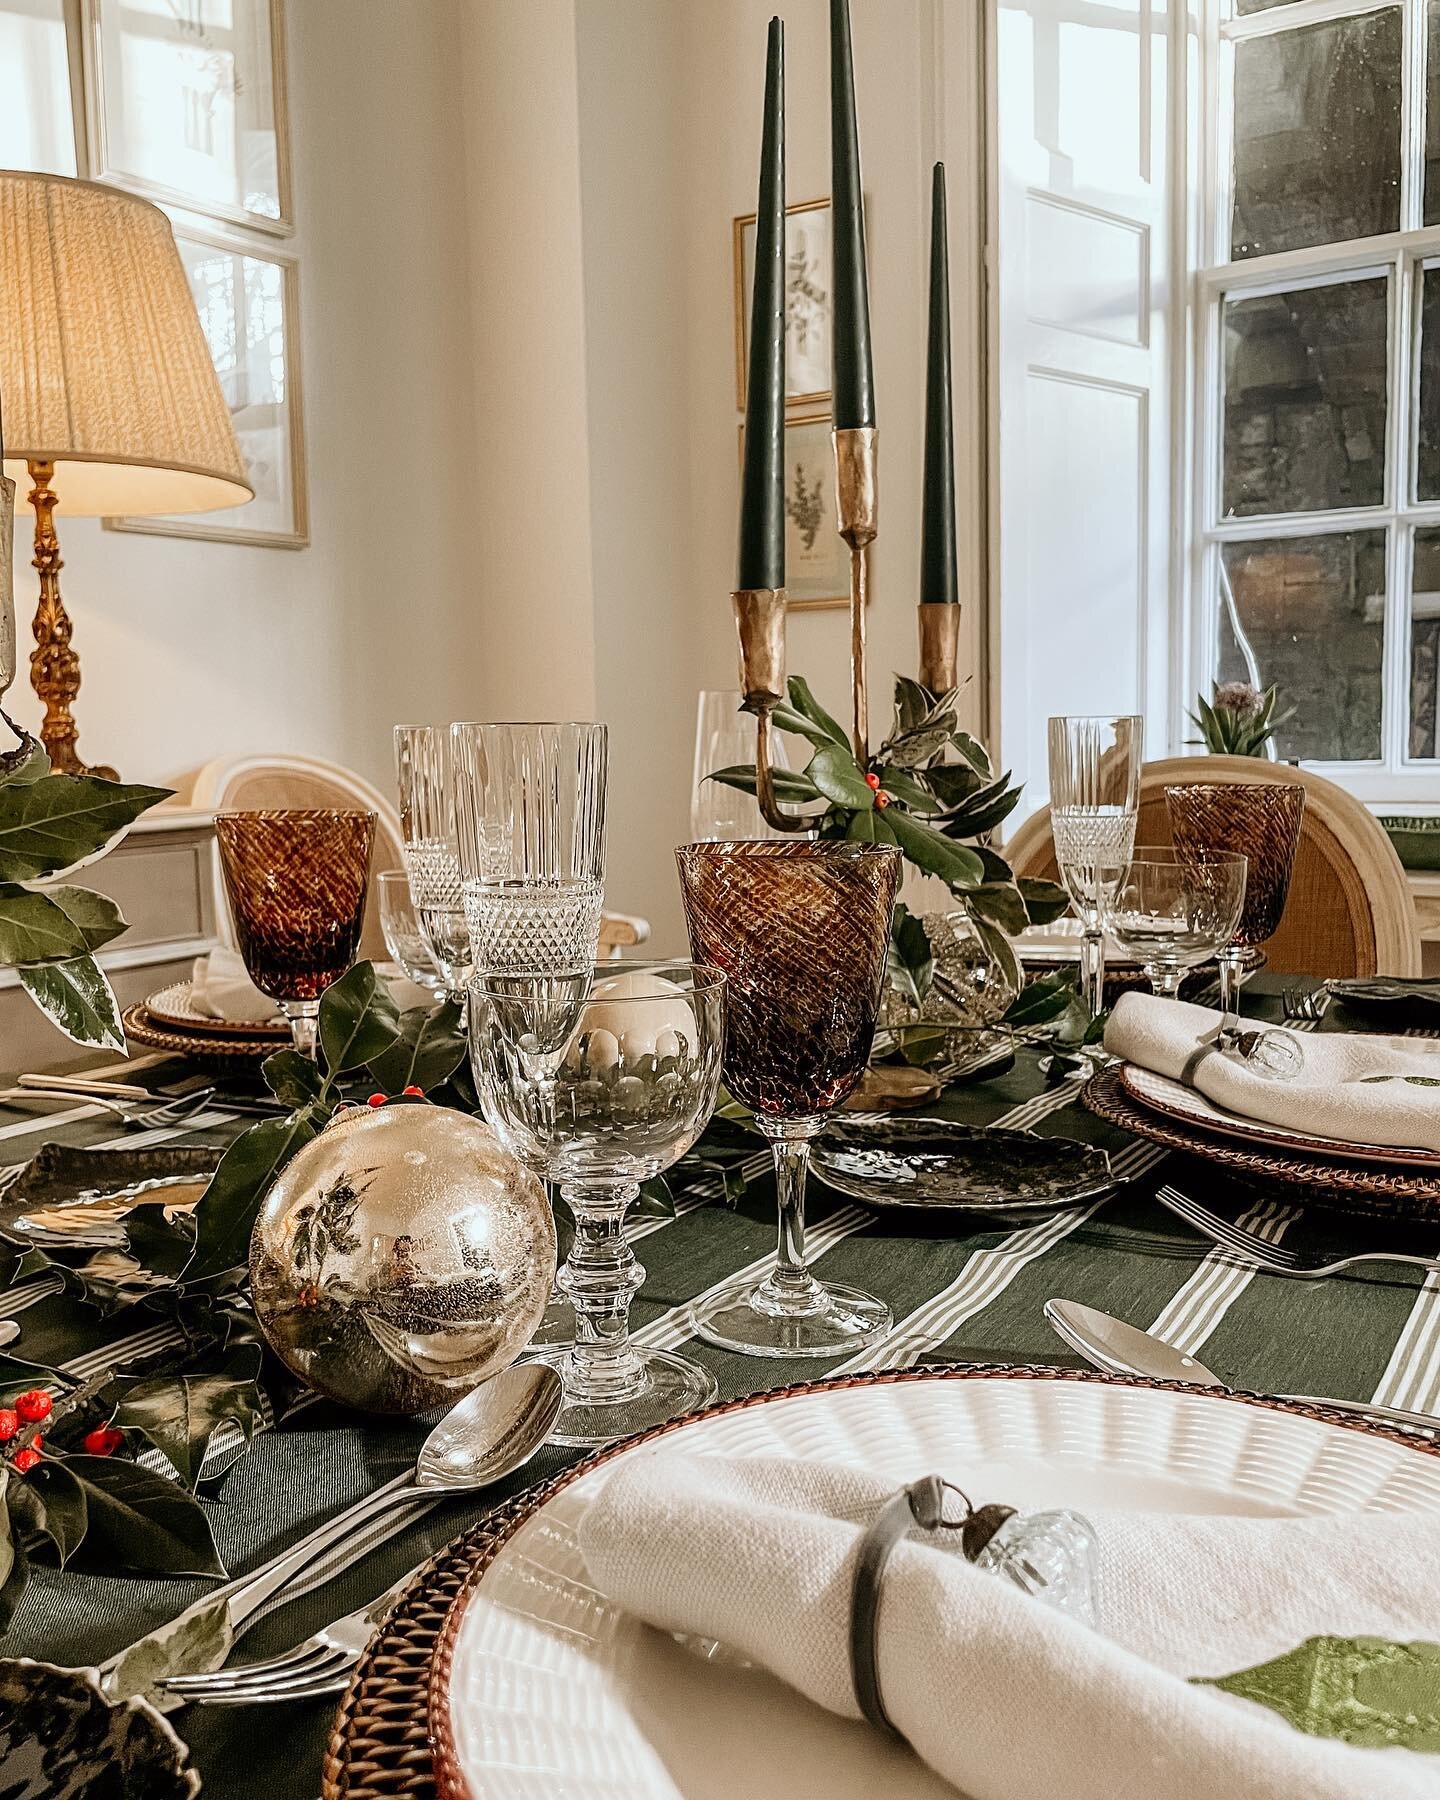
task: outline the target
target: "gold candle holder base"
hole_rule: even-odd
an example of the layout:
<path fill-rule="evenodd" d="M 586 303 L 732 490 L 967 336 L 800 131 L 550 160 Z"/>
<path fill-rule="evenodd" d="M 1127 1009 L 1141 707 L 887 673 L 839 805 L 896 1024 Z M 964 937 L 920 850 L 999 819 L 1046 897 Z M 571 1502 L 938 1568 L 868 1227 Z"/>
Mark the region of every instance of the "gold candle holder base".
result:
<path fill-rule="evenodd" d="M 960 604 L 920 602 L 917 609 L 919 630 L 919 681 L 932 693 L 938 696 L 950 693 L 958 687 L 958 661 L 961 609 Z"/>
<path fill-rule="evenodd" d="M 763 818 L 772 829 L 788 834 L 810 831 L 809 819 L 784 812 L 775 793 L 771 713 L 786 696 L 786 589 L 734 590 L 732 600 L 740 651 L 740 674 L 744 708 L 757 718 L 756 797 Z"/>

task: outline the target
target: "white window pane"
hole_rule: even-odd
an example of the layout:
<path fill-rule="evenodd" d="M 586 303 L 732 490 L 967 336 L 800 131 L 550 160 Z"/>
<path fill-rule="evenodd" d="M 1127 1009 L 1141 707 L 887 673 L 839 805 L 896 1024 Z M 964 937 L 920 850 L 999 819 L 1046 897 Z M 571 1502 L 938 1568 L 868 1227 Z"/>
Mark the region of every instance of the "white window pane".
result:
<path fill-rule="evenodd" d="M 1382 675 L 1386 578 L 1386 533 L 1380 529 L 1303 538 L 1224 544 L 1220 604 L 1220 679 L 1279 685 L 1280 711 L 1293 706 L 1296 713 L 1276 733 L 1280 757 L 1328 761 L 1377 761 L 1381 753 Z"/>
<path fill-rule="evenodd" d="M 63 0 L 0 0 L 0 167 L 74 176 L 76 168 L 63 9 Z"/>
<path fill-rule="evenodd" d="M 1415 532 L 1411 604 L 1408 744 L 1410 757 L 1428 759 L 1440 757 L 1440 528 L 1427 528 Z"/>
<path fill-rule="evenodd" d="M 1399 228 L 1402 30 L 1399 8 L 1239 41 L 1234 48 L 1234 123 L 1232 254 L 1236 259 L 1370 236 Z"/>
<path fill-rule="evenodd" d="M 1385 488 L 1388 279 L 1377 277 L 1261 296 L 1227 297 L 1223 306 L 1225 384 L 1222 459 L 1222 508 L 1227 518 L 1382 504 Z"/>

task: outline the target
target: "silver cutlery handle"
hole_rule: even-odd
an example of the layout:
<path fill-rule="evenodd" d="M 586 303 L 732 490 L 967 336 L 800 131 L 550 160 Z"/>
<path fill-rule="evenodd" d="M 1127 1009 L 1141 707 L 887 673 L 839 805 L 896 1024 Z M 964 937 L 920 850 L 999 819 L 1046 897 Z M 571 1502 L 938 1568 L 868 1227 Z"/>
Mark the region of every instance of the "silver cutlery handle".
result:
<path fill-rule="evenodd" d="M 1318 1406 L 1369 1419 L 1384 1421 L 1432 1433 L 1440 1433 L 1440 1417 L 1370 1402 L 1322 1396 L 1286 1394 L 1280 1398 Z"/>
<path fill-rule="evenodd" d="M 85 1077 L 26 1073 L 17 1078 L 19 1087 L 42 1092 L 92 1096 L 107 1096 L 111 1098 L 148 1101 L 163 1097 L 140 1085 Z"/>

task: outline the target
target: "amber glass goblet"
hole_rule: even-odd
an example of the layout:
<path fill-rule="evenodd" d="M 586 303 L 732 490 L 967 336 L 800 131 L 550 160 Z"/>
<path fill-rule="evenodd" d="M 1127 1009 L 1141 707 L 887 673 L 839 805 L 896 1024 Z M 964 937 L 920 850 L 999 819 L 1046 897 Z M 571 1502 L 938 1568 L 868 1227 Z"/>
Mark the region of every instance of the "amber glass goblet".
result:
<path fill-rule="evenodd" d="M 361 935 L 376 819 L 372 812 L 340 810 L 223 811 L 215 816 L 215 829 L 238 946 L 251 979 L 261 992 L 278 1002 L 290 1022 L 295 1048 L 314 1059 L 320 997 L 353 963 Z"/>
<path fill-rule="evenodd" d="M 1244 900 L 1236 930 L 1217 958 L 1221 979 L 1222 1042 L 1231 1046 L 1238 1037 L 1240 987 L 1245 975 L 1262 960 L 1254 951 L 1277 931 L 1285 909 L 1305 805 L 1305 788 L 1299 783 L 1183 783 L 1165 787 L 1173 843 L 1179 852 L 1231 852 L 1243 855 L 1248 863 Z M 1254 1040 L 1262 1062 L 1276 1063 L 1267 1072 L 1286 1079 L 1299 1071 L 1301 1056 L 1288 1032 L 1262 1032 Z"/>
<path fill-rule="evenodd" d="M 736 1282 L 691 1308 L 691 1327 L 704 1340 L 743 1354 L 776 1357 L 830 1357 L 858 1350 L 887 1332 L 892 1316 L 885 1302 L 859 1289 L 820 1282 L 805 1263 L 804 1192 L 811 1140 L 860 1079 L 869 1055 L 884 978 L 891 912 L 902 865 L 898 847 L 845 842 L 763 841 L 693 843 L 676 851 L 693 957 L 723 970 L 728 982 L 723 1076 L 730 1093 L 754 1110 L 758 1127 L 772 1145 L 780 1209 L 776 1266 L 762 1279 Z"/>

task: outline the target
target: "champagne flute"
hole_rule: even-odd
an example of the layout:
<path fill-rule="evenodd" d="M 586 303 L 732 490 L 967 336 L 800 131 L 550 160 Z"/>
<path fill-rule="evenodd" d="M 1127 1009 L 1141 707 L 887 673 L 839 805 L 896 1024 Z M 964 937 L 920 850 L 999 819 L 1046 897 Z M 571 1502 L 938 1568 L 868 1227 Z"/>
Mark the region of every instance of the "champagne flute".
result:
<path fill-rule="evenodd" d="M 1104 1007 L 1104 940 L 1100 916 L 1106 882 L 1116 880 L 1130 860 L 1137 821 L 1143 726 L 1139 715 L 1115 716 L 1055 716 L 1048 720 L 1048 752 L 1052 831 L 1060 876 L 1082 923 L 1081 960 L 1082 991 L 1093 1015 Z"/>
<path fill-rule="evenodd" d="M 405 861 L 410 880 L 410 891 L 424 940 L 449 996 L 461 1000 L 470 975 L 472 959 L 462 897 L 462 882 L 456 842 L 455 805 L 449 761 L 448 735 L 444 729 L 427 725 L 399 725 L 393 730 Z"/>

